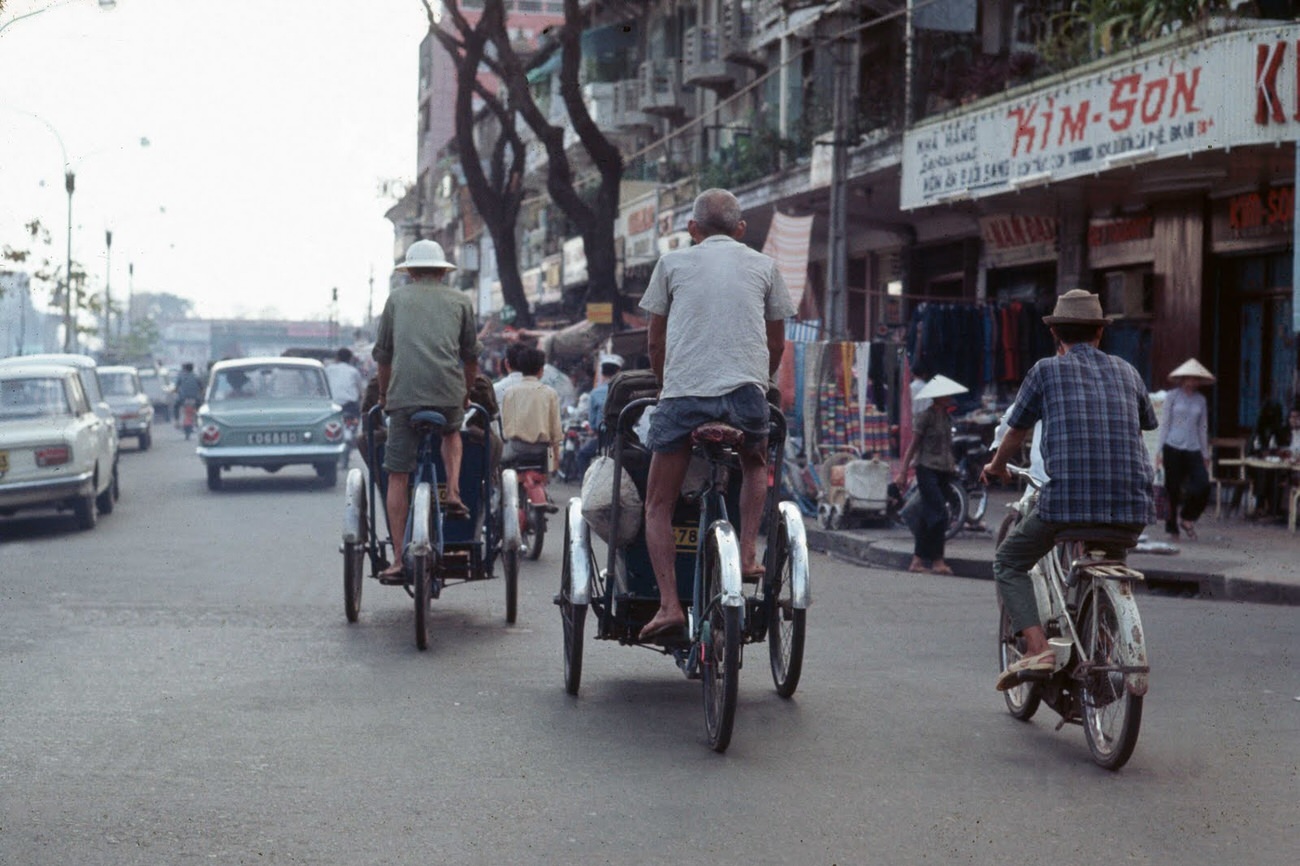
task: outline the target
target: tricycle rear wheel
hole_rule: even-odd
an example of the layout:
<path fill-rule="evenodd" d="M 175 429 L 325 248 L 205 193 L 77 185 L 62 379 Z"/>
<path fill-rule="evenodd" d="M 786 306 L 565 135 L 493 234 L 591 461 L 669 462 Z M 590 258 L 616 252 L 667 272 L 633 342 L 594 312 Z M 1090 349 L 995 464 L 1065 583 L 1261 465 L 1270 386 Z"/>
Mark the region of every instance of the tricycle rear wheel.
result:
<path fill-rule="evenodd" d="M 573 568 L 570 550 L 570 529 L 566 524 L 560 591 L 558 602 L 562 619 L 564 660 L 564 679 L 565 691 L 570 695 L 577 695 L 581 680 L 583 660 L 583 634 L 587 605 L 573 604 Z"/>
<path fill-rule="evenodd" d="M 741 608 L 722 605 L 722 550 L 713 531 L 710 535 L 706 551 L 703 602 L 705 606 L 705 616 L 701 636 L 701 671 L 706 730 L 710 747 L 717 752 L 726 751 L 731 737 L 737 700 L 741 642 Z M 734 567 L 739 571 L 739 562 Z"/>
<path fill-rule="evenodd" d="M 365 551 L 364 545 L 359 542 L 345 542 L 343 546 L 344 566 L 344 581 L 345 613 L 348 623 L 354 623 L 358 621 L 362 595 Z"/>
<path fill-rule="evenodd" d="M 768 609 L 768 635 L 770 664 L 776 691 L 781 697 L 788 698 L 794 694 L 801 676 L 806 630 L 806 610 L 794 608 L 793 599 L 794 558 L 790 549 L 791 542 L 786 525 L 782 523 L 776 536 L 774 579 L 764 590 Z"/>
<path fill-rule="evenodd" d="M 428 649 L 431 628 L 431 609 L 433 570 L 433 557 L 428 554 L 417 554 L 413 556 L 415 621 L 416 646 L 421 651 Z"/>

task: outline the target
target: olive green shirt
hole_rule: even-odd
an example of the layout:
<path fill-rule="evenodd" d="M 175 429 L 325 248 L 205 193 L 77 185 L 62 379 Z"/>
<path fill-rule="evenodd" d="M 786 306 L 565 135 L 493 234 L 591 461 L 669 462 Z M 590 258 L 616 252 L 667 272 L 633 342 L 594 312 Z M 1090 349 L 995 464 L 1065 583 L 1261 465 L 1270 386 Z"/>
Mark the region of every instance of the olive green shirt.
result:
<path fill-rule="evenodd" d="M 482 349 L 478 341 L 475 314 L 468 296 L 439 282 L 419 280 L 397 288 L 390 293 L 380 319 L 376 343 L 372 352 L 375 362 L 392 366 L 386 399 L 386 409 L 462 406 L 466 395 L 463 362 L 475 361 Z"/>
<path fill-rule="evenodd" d="M 914 418 L 913 434 L 919 441 L 916 461 L 916 465 L 947 473 L 955 472 L 956 468 L 952 452 L 952 426 L 947 410 L 933 404 Z"/>

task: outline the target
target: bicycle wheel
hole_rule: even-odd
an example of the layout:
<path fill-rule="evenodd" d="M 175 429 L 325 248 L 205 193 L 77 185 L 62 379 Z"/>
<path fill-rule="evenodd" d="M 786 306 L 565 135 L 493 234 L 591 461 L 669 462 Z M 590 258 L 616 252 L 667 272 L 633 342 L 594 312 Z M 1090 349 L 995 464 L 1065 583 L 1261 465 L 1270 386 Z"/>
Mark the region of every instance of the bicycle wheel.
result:
<path fill-rule="evenodd" d="M 343 546 L 345 615 L 349 624 L 358 622 L 362 594 L 364 569 L 365 545 L 360 542 L 345 542 Z"/>
<path fill-rule="evenodd" d="M 806 610 L 793 608 L 793 582 L 796 557 L 791 547 L 792 542 L 788 528 L 782 521 L 776 535 L 774 551 L 775 561 L 775 576 L 772 583 L 764 587 L 765 602 L 768 606 L 768 634 L 770 665 L 776 690 L 781 697 L 790 698 L 796 690 L 801 674 L 805 640 Z"/>
<path fill-rule="evenodd" d="M 741 636 L 740 608 L 721 605 L 723 554 L 715 532 L 710 533 L 705 553 L 704 582 L 704 620 L 701 631 L 702 685 L 707 737 L 711 748 L 719 753 L 726 750 L 731 737 L 738 694 Z M 731 564 L 739 572 L 739 562 Z"/>
<path fill-rule="evenodd" d="M 965 523 L 967 508 L 967 499 L 966 492 L 960 483 L 956 481 L 949 481 L 943 488 L 947 513 L 947 526 L 945 532 L 945 539 L 950 540 L 960 532 Z"/>
<path fill-rule="evenodd" d="M 1041 704 L 1041 691 L 1037 683 L 1023 683 L 1002 693 L 1009 713 L 1015 718 L 1021 721 L 1029 721 L 1033 716 Z M 1024 652 L 1024 640 L 1016 637 L 1012 631 L 1009 615 L 999 597 L 999 672 L 1004 671 L 1013 662 L 1021 658 Z"/>
<path fill-rule="evenodd" d="M 1117 770 L 1129 760 L 1136 745 L 1141 719 L 1143 698 L 1130 693 L 1125 685 L 1125 675 L 1119 671 L 1105 669 L 1124 666 L 1126 660 L 1122 647 L 1119 620 L 1113 601 L 1107 592 L 1094 586 L 1088 596 L 1090 601 L 1081 618 L 1082 638 L 1088 663 L 1099 670 L 1084 675 L 1081 697 L 1085 735 L 1094 761 L 1107 770 Z"/>
<path fill-rule="evenodd" d="M 564 683 L 566 694 L 577 695 L 581 679 L 583 659 L 583 632 L 588 605 L 573 604 L 573 567 L 570 550 L 570 530 L 566 524 L 560 591 L 558 602 L 562 619 L 564 662 Z"/>
<path fill-rule="evenodd" d="M 979 526 L 987 512 L 988 502 L 987 488 L 982 485 L 977 484 L 970 488 L 965 488 L 967 500 L 965 515 L 965 520 L 969 526 Z"/>
<path fill-rule="evenodd" d="M 519 564 L 519 551 L 511 547 L 505 547 L 502 552 L 502 556 L 505 588 L 506 612 L 506 622 L 513 625 L 516 621 L 517 611 Z"/>
<path fill-rule="evenodd" d="M 526 505 L 525 508 L 528 512 L 527 524 L 523 532 L 524 547 L 527 557 L 531 562 L 539 559 L 543 549 L 546 527 L 545 523 L 546 517 L 541 508 L 533 505 Z"/>
<path fill-rule="evenodd" d="M 428 648 L 431 625 L 431 604 L 434 593 L 433 586 L 438 566 L 438 528 L 437 524 L 438 504 L 435 490 L 427 481 L 417 484 L 411 499 L 412 519 L 412 533 L 411 544 L 414 550 L 419 551 L 412 556 L 412 574 L 416 640 L 417 648 L 424 651 Z"/>

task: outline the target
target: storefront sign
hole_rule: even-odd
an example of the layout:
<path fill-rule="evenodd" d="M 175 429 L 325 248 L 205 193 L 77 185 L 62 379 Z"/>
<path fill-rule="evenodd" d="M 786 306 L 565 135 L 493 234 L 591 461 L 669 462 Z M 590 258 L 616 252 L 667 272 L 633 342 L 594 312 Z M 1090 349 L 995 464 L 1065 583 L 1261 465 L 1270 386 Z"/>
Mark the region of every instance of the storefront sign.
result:
<path fill-rule="evenodd" d="M 1116 244 L 1152 239 L 1154 235 L 1154 220 L 1152 215 L 1146 214 L 1132 217 L 1113 219 L 1098 219 L 1090 221 L 1087 238 L 1089 248 L 1093 249 Z"/>
<path fill-rule="evenodd" d="M 1219 252 L 1242 251 L 1288 245 L 1291 241 L 1294 230 L 1295 202 L 1294 185 L 1285 185 L 1238 194 L 1215 202 L 1211 229 L 1213 248 Z"/>
<path fill-rule="evenodd" d="M 541 267 L 541 291 L 539 297 L 539 303 L 546 304 L 557 303 L 561 301 L 563 297 L 562 277 L 563 263 L 561 254 L 556 254 L 543 259 Z"/>
<path fill-rule="evenodd" d="M 586 283 L 588 278 L 584 240 L 580 236 L 565 240 L 562 247 L 563 253 L 562 285 L 566 288 Z"/>
<path fill-rule="evenodd" d="M 612 324 L 613 320 L 613 307 L 612 303 L 589 303 L 586 309 L 586 317 L 588 321 L 594 324 Z"/>
<path fill-rule="evenodd" d="M 1002 267 L 1052 259 L 1056 256 L 1058 228 L 1056 219 L 1051 217 L 1010 215 L 999 215 L 980 218 L 980 223 L 987 264 L 991 267 Z"/>
<path fill-rule="evenodd" d="M 658 238 L 658 253 L 662 255 L 675 250 L 688 248 L 691 244 L 691 238 L 688 232 L 682 231 L 678 232 L 672 232 Z"/>
<path fill-rule="evenodd" d="M 1131 166 L 1151 160 L 1243 145 L 1294 142 L 1300 131 L 1300 24 L 1230 33 L 1111 67 L 1105 71 L 1039 88 L 1026 96 L 956 118 L 923 124 L 904 134 L 901 203 L 905 209 L 1002 193 L 1030 186 Z"/>
<path fill-rule="evenodd" d="M 655 205 L 651 203 L 628 212 L 625 222 L 626 228 L 626 237 L 624 251 L 624 263 L 630 266 L 652 261 L 657 257 L 656 241 L 657 213 Z"/>

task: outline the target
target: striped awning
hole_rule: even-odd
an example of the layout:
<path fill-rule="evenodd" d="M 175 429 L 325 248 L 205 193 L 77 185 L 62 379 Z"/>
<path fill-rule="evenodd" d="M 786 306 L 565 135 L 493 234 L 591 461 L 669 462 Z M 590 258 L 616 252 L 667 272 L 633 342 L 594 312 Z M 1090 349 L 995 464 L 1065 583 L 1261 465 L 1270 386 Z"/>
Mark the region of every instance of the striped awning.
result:
<path fill-rule="evenodd" d="M 810 241 L 814 217 L 810 215 L 801 217 L 785 215 L 775 210 L 762 252 L 774 258 L 789 291 L 791 300 L 795 308 L 799 308 L 807 284 L 807 269 Z"/>

